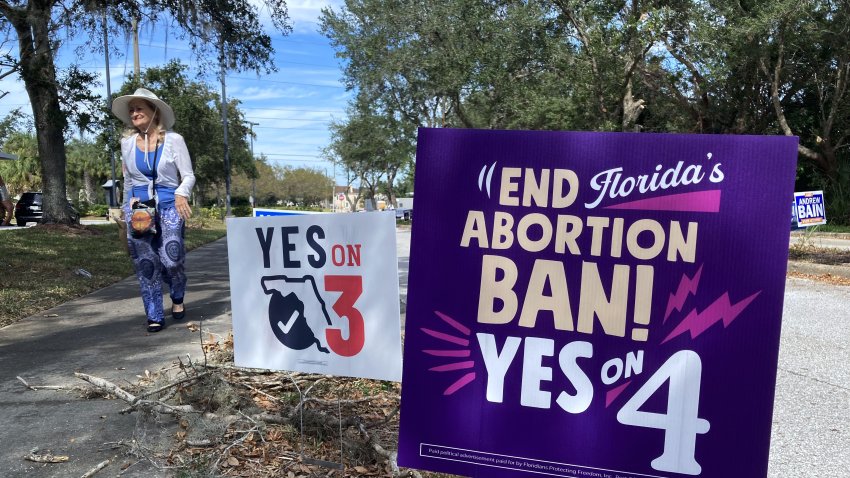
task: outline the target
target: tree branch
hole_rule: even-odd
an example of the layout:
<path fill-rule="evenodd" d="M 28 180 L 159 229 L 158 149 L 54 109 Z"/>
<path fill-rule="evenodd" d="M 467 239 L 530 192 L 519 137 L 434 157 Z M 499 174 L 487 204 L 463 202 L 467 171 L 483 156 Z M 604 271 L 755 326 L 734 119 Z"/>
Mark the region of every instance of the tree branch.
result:
<path fill-rule="evenodd" d="M 690 73 L 694 83 L 697 96 L 700 98 L 704 112 L 708 112 L 710 104 L 707 90 L 705 87 L 705 80 L 694 63 L 688 59 L 671 45 L 668 38 L 664 38 L 664 43 L 667 50 L 674 58 L 687 68 Z M 695 112 L 701 130 L 703 127 L 702 120 L 705 115 Z M 678 97 L 680 94 L 678 88 L 674 88 Z M 689 101 L 688 106 L 692 107 Z"/>
<path fill-rule="evenodd" d="M 110 381 L 97 377 L 81 373 L 74 373 L 75 376 L 101 389 L 106 391 L 136 408 L 149 408 L 160 413 L 168 414 L 185 413 L 202 413 L 190 405 L 173 406 L 157 401 L 140 400 L 132 394 L 122 389 Z"/>
<path fill-rule="evenodd" d="M 844 59 L 839 59 L 839 64 L 837 69 L 837 73 L 831 107 L 823 128 L 823 132 L 825 138 L 830 136 L 839 107 L 842 103 L 841 101 L 847 89 L 847 73 L 850 68 L 850 63 L 845 62 Z"/>
<path fill-rule="evenodd" d="M 465 113 L 462 107 L 459 93 L 455 91 L 452 95 L 452 103 L 455 111 L 458 117 L 464 125 L 465 127 L 473 129 L 474 125 Z"/>
<path fill-rule="evenodd" d="M 555 0 L 554 2 L 571 23 L 578 34 L 578 39 L 584 46 L 586 52 L 591 63 L 591 68 L 594 78 L 594 88 L 596 92 L 600 113 L 604 114 L 608 113 L 605 103 L 603 91 L 601 84 L 601 76 L 596 58 L 593 53 L 590 40 L 583 26 L 575 16 L 567 0 Z"/>
<path fill-rule="evenodd" d="M 771 73 L 763 56 L 759 60 L 759 66 L 762 72 L 766 75 L 770 82 L 771 96 L 771 100 L 781 129 L 786 136 L 793 136 L 794 134 L 787 121 L 779 96 L 779 84 L 783 61 L 784 47 L 780 37 L 779 49 L 777 60 L 772 73 Z M 824 168 L 825 166 L 824 158 L 821 154 L 799 143 L 798 148 L 798 152 L 804 156 L 815 161 Z"/>

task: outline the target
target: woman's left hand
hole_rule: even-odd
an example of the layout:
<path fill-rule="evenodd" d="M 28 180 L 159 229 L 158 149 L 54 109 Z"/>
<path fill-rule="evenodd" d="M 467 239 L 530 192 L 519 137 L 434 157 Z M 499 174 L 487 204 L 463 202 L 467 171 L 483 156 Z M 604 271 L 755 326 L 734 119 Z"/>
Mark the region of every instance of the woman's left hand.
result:
<path fill-rule="evenodd" d="M 175 195 L 175 203 L 177 211 L 181 218 L 186 221 L 190 218 L 192 214 L 192 210 L 188 203 L 188 201 L 186 197 L 178 195 Z"/>

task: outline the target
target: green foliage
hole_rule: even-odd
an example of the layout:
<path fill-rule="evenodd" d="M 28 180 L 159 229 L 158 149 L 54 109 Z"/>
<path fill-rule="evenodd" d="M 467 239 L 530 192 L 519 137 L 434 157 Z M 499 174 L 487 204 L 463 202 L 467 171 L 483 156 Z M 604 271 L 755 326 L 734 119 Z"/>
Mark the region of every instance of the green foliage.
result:
<path fill-rule="evenodd" d="M 239 205 L 231 208 L 232 214 L 237 217 L 248 217 L 252 216 L 253 211 L 251 205 Z"/>
<path fill-rule="evenodd" d="M 379 112 L 374 109 L 375 101 L 361 93 L 354 104 L 349 110 L 349 118 L 344 122 L 331 124 L 332 143 L 326 150 L 326 155 L 332 160 L 345 169 L 349 178 L 349 184 L 353 184 L 355 180 L 359 180 L 362 194 L 374 199 L 379 191 L 385 191 L 392 202 L 395 197 L 394 184 L 397 176 L 411 167 L 414 150 L 415 126 L 409 122 L 402 121 L 398 115 L 390 111 Z"/>
<path fill-rule="evenodd" d="M 0 161 L 0 174 L 3 178 L 11 195 L 16 196 L 24 192 L 41 190 L 42 185 L 40 167 L 38 158 L 36 137 L 29 133 L 14 131 L 9 134 L 2 148 L 5 152 L 17 155 L 19 160 L 11 161 Z"/>
<path fill-rule="evenodd" d="M 253 171 L 244 170 L 236 172 L 232 177 L 231 192 L 233 197 L 246 197 L 255 196 L 255 205 L 265 207 L 276 205 L 280 199 L 282 188 L 280 181 L 284 173 L 282 167 L 269 165 L 267 157 L 261 156 L 254 161 Z"/>
<path fill-rule="evenodd" d="M 830 182 L 824 190 L 827 219 L 829 223 L 838 226 L 850 226 L 850 165 L 844 165 L 839 173 L 840 175 L 840 180 L 834 182 Z"/>
<path fill-rule="evenodd" d="M 326 202 L 330 200 L 332 193 L 333 181 L 320 170 L 302 167 L 297 168 L 285 167 L 282 171 L 282 176 L 280 180 L 280 198 L 299 207 L 317 206 L 322 201 Z"/>
<path fill-rule="evenodd" d="M 85 201 L 81 201 L 75 205 L 81 216 L 85 216 L 106 217 L 109 210 L 109 206 L 105 204 L 95 204 L 89 203 Z"/>
<path fill-rule="evenodd" d="M 736 1 L 615 2 L 607 0 L 568 2 L 563 0 L 419 2 L 372 0 L 347 0 L 342 8 L 322 10 L 321 29 L 344 60 L 346 84 L 359 92 L 347 121 L 333 126 L 333 143 L 326 154 L 349 170 L 352 181 L 359 181 L 372 197 L 378 190 L 374 176 L 384 172 L 390 133 L 421 126 L 521 129 L 557 129 L 777 135 L 800 136 L 800 185 L 818 184 L 831 192 L 833 217 L 845 222 L 850 208 L 850 178 L 841 172 L 850 165 L 850 44 L 847 40 L 850 2 L 774 0 Z M 411 146 L 412 137 L 396 135 Z"/>
<path fill-rule="evenodd" d="M 331 197 L 333 182 L 324 172 L 318 169 L 302 167 L 295 168 L 290 166 L 284 167 L 269 165 L 266 158 L 262 157 L 255 161 L 256 178 L 252 179 L 249 175 L 243 172 L 234 176 L 231 189 L 232 194 L 231 205 L 238 205 L 240 200 L 245 200 L 247 205 L 247 199 L 256 190 L 255 206 L 260 207 L 274 207 L 281 203 L 291 203 L 294 207 L 303 208 L 328 202 Z"/>
<path fill-rule="evenodd" d="M 198 217 L 201 219 L 222 221 L 225 216 L 225 212 L 223 208 L 215 207 L 205 207 L 203 208 L 199 208 L 198 211 L 199 212 Z"/>
<path fill-rule="evenodd" d="M 26 118 L 19 108 L 17 108 L 9 112 L 4 118 L 0 119 L 0 145 L 3 145 L 6 141 L 13 133 L 25 131 L 29 129 L 25 124 L 26 122 Z"/>
<path fill-rule="evenodd" d="M 101 84 L 98 80 L 98 74 L 81 69 L 78 65 L 72 65 L 68 68 L 60 71 L 58 80 L 59 86 L 59 101 L 62 112 L 67 121 L 65 133 L 66 137 L 78 131 L 95 131 L 104 123 L 105 115 L 103 108 L 103 98 L 93 92 L 99 90 Z"/>
<path fill-rule="evenodd" d="M 67 189 L 70 196 L 75 197 L 75 191 L 82 191 L 84 201 L 93 203 L 99 199 L 104 200 L 104 192 L 101 186 L 111 177 L 110 159 L 107 150 L 96 142 L 78 139 L 72 139 L 66 146 L 67 162 L 66 166 L 67 176 Z"/>

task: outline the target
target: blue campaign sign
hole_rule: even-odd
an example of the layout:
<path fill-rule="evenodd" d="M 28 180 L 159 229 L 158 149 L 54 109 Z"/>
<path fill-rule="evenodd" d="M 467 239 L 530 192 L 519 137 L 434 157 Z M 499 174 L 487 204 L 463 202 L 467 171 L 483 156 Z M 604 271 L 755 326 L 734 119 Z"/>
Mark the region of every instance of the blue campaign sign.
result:
<path fill-rule="evenodd" d="M 253 208 L 253 217 L 270 216 L 290 216 L 294 215 L 317 214 L 321 214 L 318 212 L 310 211 L 288 210 L 273 209 L 257 208 Z"/>
<path fill-rule="evenodd" d="M 797 219 L 798 227 L 804 227 L 826 224 L 825 211 L 825 205 L 823 191 L 810 191 L 806 192 L 794 192 L 794 211 Z"/>

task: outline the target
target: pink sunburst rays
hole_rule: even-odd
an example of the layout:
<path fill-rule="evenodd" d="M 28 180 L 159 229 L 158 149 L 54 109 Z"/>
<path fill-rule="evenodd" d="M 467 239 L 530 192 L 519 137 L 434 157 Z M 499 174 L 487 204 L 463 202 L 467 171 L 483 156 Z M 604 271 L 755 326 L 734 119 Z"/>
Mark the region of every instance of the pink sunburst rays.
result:
<path fill-rule="evenodd" d="M 437 349 L 422 349 L 424 353 L 437 357 L 458 358 L 471 357 L 470 339 L 422 327 L 422 331 L 432 337 L 465 348 Z M 470 369 L 474 367 L 474 361 L 470 360 L 452 362 L 430 368 L 429 371 L 436 372 L 450 372 Z M 476 377 L 476 372 L 467 372 L 444 390 L 443 396 L 451 395 L 473 381 Z M 471 330 L 467 327 L 448 316 L 438 311 L 434 311 L 437 316 L 456 331 L 466 337 L 471 336 Z"/>

